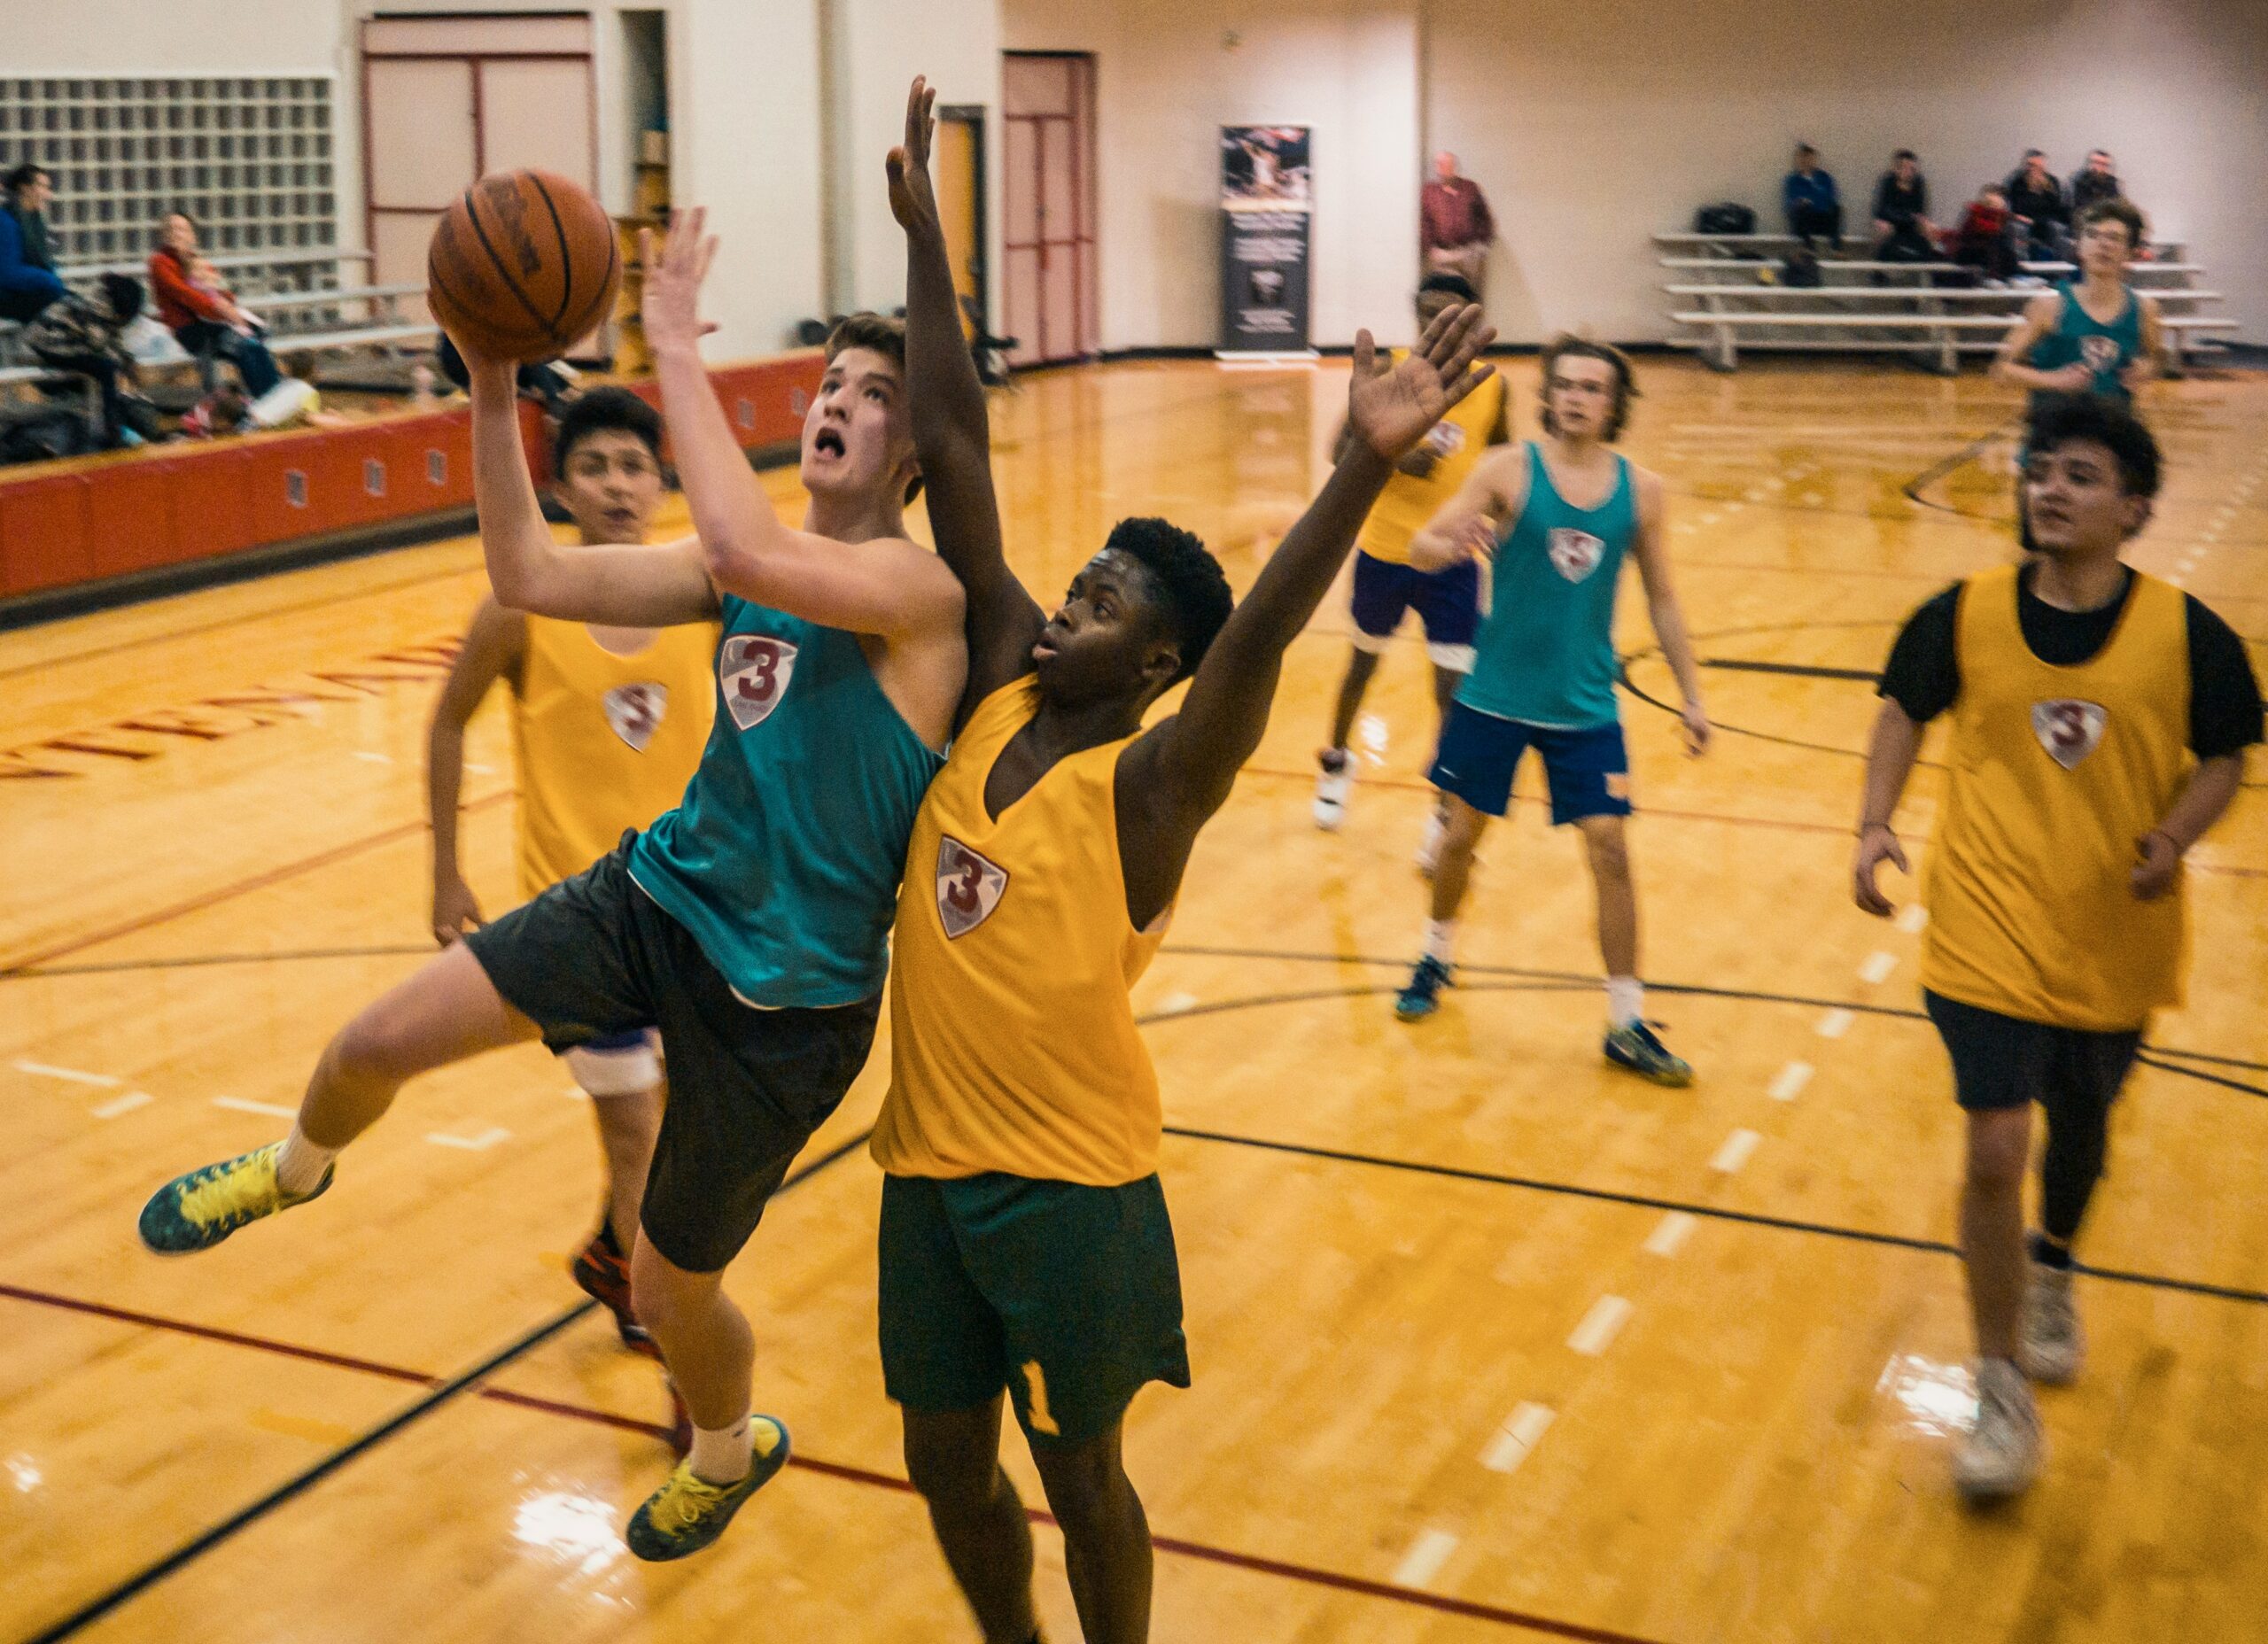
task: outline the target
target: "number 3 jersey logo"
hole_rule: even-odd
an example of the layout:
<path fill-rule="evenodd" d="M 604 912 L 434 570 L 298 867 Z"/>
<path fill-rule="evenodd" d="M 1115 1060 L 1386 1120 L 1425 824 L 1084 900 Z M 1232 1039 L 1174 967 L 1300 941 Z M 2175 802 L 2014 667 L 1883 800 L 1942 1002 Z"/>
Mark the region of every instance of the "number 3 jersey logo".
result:
<path fill-rule="evenodd" d="M 1549 530 L 1546 547 L 1548 558 L 1557 572 L 1571 583 L 1581 583 L 1596 570 L 1604 556 L 1604 542 L 1598 537 L 1573 528 L 1555 527 Z"/>
<path fill-rule="evenodd" d="M 795 644 L 763 636 L 738 634 L 727 638 L 718 652 L 719 679 L 725 702 L 737 728 L 744 731 L 760 723 L 774 710 L 788 687 L 798 651 Z"/>
<path fill-rule="evenodd" d="M 936 873 L 936 893 L 943 927 L 949 939 L 957 939 L 981 924 L 997 909 L 1009 878 L 1007 872 L 950 836 L 941 836 Z"/>
<path fill-rule="evenodd" d="M 2098 747 L 2107 725 L 2108 712 L 2101 705 L 2072 698 L 2036 702 L 2031 710 L 2032 729 L 2046 751 L 2066 771 L 2074 768 Z"/>

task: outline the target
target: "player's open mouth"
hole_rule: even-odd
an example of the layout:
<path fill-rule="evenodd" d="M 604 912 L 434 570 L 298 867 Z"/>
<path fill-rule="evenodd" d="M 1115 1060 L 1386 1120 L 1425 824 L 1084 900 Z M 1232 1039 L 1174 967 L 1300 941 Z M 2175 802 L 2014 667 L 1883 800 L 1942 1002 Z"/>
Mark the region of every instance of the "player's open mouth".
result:
<path fill-rule="evenodd" d="M 832 428 L 820 430 L 814 437 L 812 444 L 814 454 L 841 458 L 846 454 L 845 444 L 840 433 Z"/>

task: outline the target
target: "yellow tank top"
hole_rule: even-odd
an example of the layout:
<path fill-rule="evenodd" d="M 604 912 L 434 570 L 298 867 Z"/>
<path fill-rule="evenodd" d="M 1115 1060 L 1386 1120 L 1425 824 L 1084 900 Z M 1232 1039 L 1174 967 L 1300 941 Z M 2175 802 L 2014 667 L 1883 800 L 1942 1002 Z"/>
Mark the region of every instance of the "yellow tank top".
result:
<path fill-rule="evenodd" d="M 1167 919 L 1145 933 L 1130 923 L 1113 795 L 1122 740 L 1060 760 L 997 820 L 988 816 L 983 792 L 998 754 L 1038 710 L 1037 686 L 1028 678 L 987 697 L 956 739 L 947 765 L 929 788 L 915 825 L 894 933 L 890 1087 L 873 1136 L 873 1155 L 889 1174 L 954 1178 L 990 1172 L 1099 1186 L 1118 1186 L 1155 1173 L 1162 1125 L 1156 1074 L 1135 1022 L 1129 990 L 1155 955 Z"/>
<path fill-rule="evenodd" d="M 1458 491 L 1482 454 L 1504 413 L 1506 390 L 1502 375 L 1491 376 L 1433 427 L 1422 445 L 1438 457 L 1431 474 L 1422 478 L 1397 471 L 1390 478 L 1366 520 L 1358 539 L 1359 550 L 1375 559 L 1396 564 L 1409 562 L 1410 540 Z M 1396 362 L 1407 357 L 1408 350 L 1394 350 Z"/>
<path fill-rule="evenodd" d="M 2183 887 L 2155 902 L 2139 902 L 2129 889 L 2138 840 L 2163 819 L 2192 765 L 2186 745 L 2190 693 L 2185 596 L 2178 588 L 2140 573 L 2110 640 L 2091 662 L 2062 668 L 2041 662 L 2024 642 L 2018 622 L 2016 568 L 2005 566 L 1969 579 L 1958 599 L 1955 636 L 1961 691 L 1953 710 L 1946 803 L 1930 864 L 1922 983 L 1939 995 L 2023 1020 L 2097 1032 L 2141 1028 L 2155 1008 L 2180 1002 L 2186 945 Z"/>
<path fill-rule="evenodd" d="M 601 648 L 583 623 L 527 616 L 527 642 L 512 719 L 520 789 L 517 855 L 523 894 L 530 896 L 583 870 L 614 848 L 625 830 L 644 827 L 679 802 L 701 756 L 714 716 L 715 694 L 711 664 L 718 644 L 716 624 L 662 628 L 645 650 L 619 657 Z"/>

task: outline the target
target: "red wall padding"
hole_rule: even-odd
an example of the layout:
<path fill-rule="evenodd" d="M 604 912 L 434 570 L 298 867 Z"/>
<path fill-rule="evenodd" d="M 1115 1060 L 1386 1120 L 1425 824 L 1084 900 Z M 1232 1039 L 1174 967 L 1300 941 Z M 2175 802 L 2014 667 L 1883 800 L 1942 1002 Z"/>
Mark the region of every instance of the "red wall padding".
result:
<path fill-rule="evenodd" d="M 132 456 L 80 459 L 0 471 L 0 597 L 43 590 L 467 506 L 473 500 L 469 410 L 452 410 L 380 418 L 339 429 L 297 431 L 185 446 L 159 446 Z M 795 442 L 823 367 L 817 352 L 807 352 L 712 371 L 721 400 L 744 449 Z M 548 478 L 548 436 L 538 407 L 521 403 L 522 439 L 538 481 Z M 654 400 L 650 383 L 632 387 Z"/>

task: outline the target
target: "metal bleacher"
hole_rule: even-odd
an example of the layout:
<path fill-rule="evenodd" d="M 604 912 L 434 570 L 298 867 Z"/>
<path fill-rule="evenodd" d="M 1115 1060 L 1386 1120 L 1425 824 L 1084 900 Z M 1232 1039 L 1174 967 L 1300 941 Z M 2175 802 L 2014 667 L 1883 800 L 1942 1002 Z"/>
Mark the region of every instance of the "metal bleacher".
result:
<path fill-rule="evenodd" d="M 270 326 L 267 339 L 271 350 L 332 354 L 381 354 L 430 346 L 439 336 L 432 322 L 406 318 L 402 300 L 423 295 L 422 283 L 378 284 L 349 283 L 345 275 L 349 268 L 368 268 L 370 252 L 323 247 L 300 252 L 258 251 L 216 254 L 209 260 L 228 276 L 240 302 Z M 106 272 L 144 277 L 146 260 L 130 261 L 66 263 L 59 270 L 67 283 L 82 287 Z"/>
<path fill-rule="evenodd" d="M 1818 255 L 1819 286 L 1784 284 L 1786 258 L 1800 243 L 1790 236 L 1666 233 L 1654 236 L 1675 327 L 1668 343 L 1695 351 L 1719 370 L 1736 369 L 1741 347 L 1773 352 L 1870 352 L 1905 354 L 1948 375 L 1958 368 L 1961 355 L 1995 352 L 2032 296 L 2076 271 L 2070 262 L 2026 262 L 2023 279 L 2003 285 L 1938 283 L 1941 279 L 1969 279 L 1975 272 L 1951 262 L 1881 262 L 1866 258 L 1871 241 L 1856 236 Z M 2183 260 L 2180 243 L 2155 242 L 2152 260 L 2129 265 L 2132 283 L 2159 303 L 2169 366 L 2177 372 L 2216 348 L 2210 335 L 2237 329 L 2237 322 L 2198 311 L 2223 300 L 2223 293 L 2197 285 L 2202 267 Z"/>

